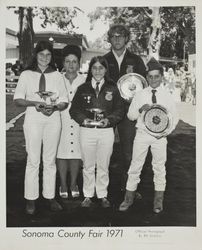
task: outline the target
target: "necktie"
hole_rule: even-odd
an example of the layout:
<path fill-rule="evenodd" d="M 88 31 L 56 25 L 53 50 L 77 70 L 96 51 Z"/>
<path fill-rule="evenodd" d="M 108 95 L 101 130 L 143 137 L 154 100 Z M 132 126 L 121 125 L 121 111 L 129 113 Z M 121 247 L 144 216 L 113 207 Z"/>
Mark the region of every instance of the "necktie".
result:
<path fill-rule="evenodd" d="M 46 88 L 46 83 L 44 73 L 42 73 L 40 78 L 39 85 L 39 92 L 44 92 Z"/>
<path fill-rule="evenodd" d="M 96 82 L 96 89 L 95 87 L 96 96 L 98 96 L 99 92 L 99 86 L 100 82 Z"/>
<path fill-rule="evenodd" d="M 156 94 L 155 96 L 156 90 L 152 90 L 152 103 L 157 103 Z"/>

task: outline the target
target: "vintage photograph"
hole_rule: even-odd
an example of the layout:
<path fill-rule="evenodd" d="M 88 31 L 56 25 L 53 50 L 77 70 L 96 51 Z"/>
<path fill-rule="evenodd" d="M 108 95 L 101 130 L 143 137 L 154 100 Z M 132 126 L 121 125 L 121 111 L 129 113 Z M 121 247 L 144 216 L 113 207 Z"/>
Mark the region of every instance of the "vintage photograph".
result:
<path fill-rule="evenodd" d="M 10 21 L 5 23 L 5 57 L 6 132 L 6 228 L 73 227 L 191 227 L 195 228 L 197 224 L 196 209 L 197 205 L 196 194 L 196 85 L 196 9 L 195 5 L 167 6 L 160 5 L 146 6 L 101 6 L 77 5 L 70 7 L 36 6 L 6 5 L 5 19 Z M 24 237 L 28 233 L 23 231 Z"/>

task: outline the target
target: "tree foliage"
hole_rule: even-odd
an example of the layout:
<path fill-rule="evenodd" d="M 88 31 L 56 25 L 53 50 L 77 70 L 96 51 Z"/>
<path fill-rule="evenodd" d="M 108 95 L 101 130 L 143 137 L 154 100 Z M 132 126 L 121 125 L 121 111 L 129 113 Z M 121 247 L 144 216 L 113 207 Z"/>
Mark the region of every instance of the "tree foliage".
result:
<path fill-rule="evenodd" d="M 124 24 L 130 28 L 131 34 L 131 40 L 129 46 L 131 50 L 135 52 L 140 54 L 148 51 L 150 38 L 151 36 L 155 21 L 158 17 L 160 21 L 160 27 L 159 31 L 160 37 L 160 48 L 159 52 L 161 56 L 170 57 L 175 56 L 179 58 L 183 58 L 184 54 L 184 49 L 186 49 L 186 45 L 195 43 L 195 8 L 191 6 L 185 6 L 183 7 L 159 7 L 159 16 L 155 11 L 154 7 L 98 7 L 95 11 L 90 13 L 89 17 L 92 24 L 92 29 L 95 21 L 101 18 L 103 22 L 116 23 L 120 23 Z"/>
<path fill-rule="evenodd" d="M 34 16 L 38 16 L 40 17 L 42 21 L 41 26 L 44 28 L 48 27 L 47 26 L 47 24 L 56 24 L 59 29 L 68 32 L 72 32 L 74 28 L 76 28 L 74 24 L 72 19 L 77 15 L 78 11 L 81 12 L 82 10 L 76 7 L 71 8 L 65 7 L 45 7 L 41 8 L 35 7 L 33 10 Z"/>
<path fill-rule="evenodd" d="M 25 67 L 29 62 L 33 49 L 34 41 L 34 37 L 33 18 L 37 16 L 41 19 L 41 27 L 46 28 L 48 24 L 55 24 L 59 29 L 67 32 L 68 33 L 72 33 L 75 28 L 76 28 L 72 20 L 76 16 L 78 12 L 83 11 L 76 7 L 72 8 L 62 7 L 51 7 L 53 8 L 45 7 L 13 7 L 11 6 L 7 9 L 13 9 L 14 13 L 18 15 L 19 25 L 19 30 L 17 35 L 19 42 L 19 58 Z"/>

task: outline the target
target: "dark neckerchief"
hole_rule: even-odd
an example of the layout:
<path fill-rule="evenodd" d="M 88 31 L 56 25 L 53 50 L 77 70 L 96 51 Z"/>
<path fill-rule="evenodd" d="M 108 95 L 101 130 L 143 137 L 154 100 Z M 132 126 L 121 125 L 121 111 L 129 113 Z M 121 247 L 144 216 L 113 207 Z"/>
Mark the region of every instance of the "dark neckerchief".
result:
<path fill-rule="evenodd" d="M 38 67 L 37 66 L 36 72 L 41 73 L 41 76 L 39 80 L 39 92 L 44 92 L 46 89 L 46 80 L 44 74 L 46 73 L 50 73 L 55 71 L 52 67 L 48 66 L 45 70 L 45 71 L 42 72 L 40 68 Z"/>

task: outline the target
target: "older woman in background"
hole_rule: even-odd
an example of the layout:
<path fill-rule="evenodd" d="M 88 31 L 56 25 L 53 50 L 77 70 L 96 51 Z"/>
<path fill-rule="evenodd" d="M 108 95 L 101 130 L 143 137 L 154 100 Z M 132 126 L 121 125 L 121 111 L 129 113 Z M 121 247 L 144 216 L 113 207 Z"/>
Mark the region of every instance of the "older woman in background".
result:
<path fill-rule="evenodd" d="M 81 50 L 78 46 L 74 45 L 67 45 L 63 50 L 63 63 L 65 72 L 63 75 L 63 77 L 67 91 L 70 104 L 67 109 L 61 112 L 62 122 L 62 130 L 57 155 L 57 165 L 60 178 L 60 184 L 59 193 L 62 198 L 68 198 L 68 193 L 67 176 L 68 170 L 70 174 L 70 184 L 71 194 L 73 198 L 78 197 L 79 193 L 77 182 L 77 178 L 81 167 L 81 157 L 79 137 L 79 125 L 70 117 L 69 110 L 71 106 L 71 102 L 77 89 L 81 84 L 85 82 L 85 78 L 80 74 L 78 72 L 79 68 L 80 68 Z"/>

